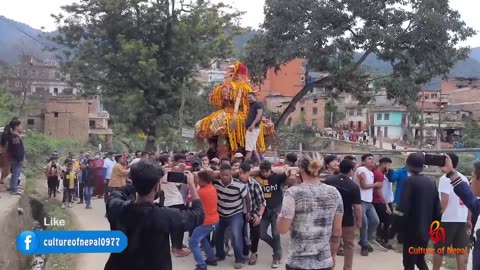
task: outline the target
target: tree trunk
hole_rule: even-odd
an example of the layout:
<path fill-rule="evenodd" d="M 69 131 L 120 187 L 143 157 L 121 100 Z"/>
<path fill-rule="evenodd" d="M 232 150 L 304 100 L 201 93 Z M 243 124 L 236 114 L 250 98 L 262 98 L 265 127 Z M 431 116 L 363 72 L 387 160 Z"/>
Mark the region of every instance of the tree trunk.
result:
<path fill-rule="evenodd" d="M 155 153 L 157 149 L 156 129 L 156 128 L 157 127 L 151 126 L 149 131 L 147 132 L 147 136 L 145 144 L 145 149 L 144 149 L 146 152 Z"/>
<path fill-rule="evenodd" d="M 186 79 L 184 78 L 180 89 L 181 95 L 181 102 L 179 112 L 179 132 L 183 132 L 182 131 L 184 124 L 184 111 L 186 99 L 185 92 L 185 83 Z"/>

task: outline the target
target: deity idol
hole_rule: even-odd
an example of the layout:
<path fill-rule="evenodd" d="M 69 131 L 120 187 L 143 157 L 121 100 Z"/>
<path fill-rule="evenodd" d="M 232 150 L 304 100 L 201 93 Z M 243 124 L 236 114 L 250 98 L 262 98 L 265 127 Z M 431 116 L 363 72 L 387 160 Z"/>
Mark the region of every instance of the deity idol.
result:
<path fill-rule="evenodd" d="M 254 92 L 250 85 L 248 68 L 238 61 L 234 65 L 229 67 L 228 73 L 225 77 L 223 84 L 216 87 L 210 94 L 209 99 L 209 103 L 217 108 L 217 111 L 197 122 L 195 129 L 197 139 L 208 139 L 211 151 L 214 147 L 218 157 L 231 156 L 235 153 L 243 151 L 245 144 L 245 136 L 247 129 L 244 124 L 248 114 L 249 104 L 247 100 L 247 93 Z M 260 125 L 260 135 L 257 141 L 257 152 L 262 153 L 266 151 L 266 147 L 265 138 L 271 137 L 275 134 L 274 125 L 270 120 L 263 118 Z"/>

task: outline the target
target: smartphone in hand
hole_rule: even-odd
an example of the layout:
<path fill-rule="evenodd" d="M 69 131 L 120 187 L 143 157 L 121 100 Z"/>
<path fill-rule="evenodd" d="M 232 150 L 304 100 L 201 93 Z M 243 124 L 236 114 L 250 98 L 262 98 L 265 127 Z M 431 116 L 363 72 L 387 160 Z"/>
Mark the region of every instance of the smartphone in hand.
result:
<path fill-rule="evenodd" d="M 176 183 L 186 184 L 187 182 L 187 177 L 184 173 L 180 172 L 168 172 L 167 175 L 167 182 Z"/>
<path fill-rule="evenodd" d="M 446 157 L 445 155 L 441 155 L 425 154 L 425 165 L 431 166 L 444 167 L 446 163 Z"/>

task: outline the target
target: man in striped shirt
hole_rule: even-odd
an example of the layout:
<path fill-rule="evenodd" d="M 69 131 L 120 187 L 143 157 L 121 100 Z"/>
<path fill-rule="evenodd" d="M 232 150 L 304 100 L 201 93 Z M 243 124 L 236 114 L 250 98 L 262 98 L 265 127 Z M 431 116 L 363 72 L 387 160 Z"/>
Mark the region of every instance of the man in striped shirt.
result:
<path fill-rule="evenodd" d="M 243 254 L 243 236 L 244 220 L 243 216 L 244 202 L 246 203 L 247 212 L 246 216 L 250 216 L 251 203 L 247 186 L 239 180 L 232 177 L 232 167 L 228 164 L 222 164 L 220 168 L 220 180 L 214 180 L 213 183 L 217 191 L 218 201 L 218 210 L 220 217 L 219 225 L 216 230 L 215 234 L 216 256 L 220 261 L 225 259 L 224 240 L 225 234 L 225 230 L 230 227 L 232 234 L 233 245 L 235 257 L 235 269 L 242 269 L 247 260 Z"/>

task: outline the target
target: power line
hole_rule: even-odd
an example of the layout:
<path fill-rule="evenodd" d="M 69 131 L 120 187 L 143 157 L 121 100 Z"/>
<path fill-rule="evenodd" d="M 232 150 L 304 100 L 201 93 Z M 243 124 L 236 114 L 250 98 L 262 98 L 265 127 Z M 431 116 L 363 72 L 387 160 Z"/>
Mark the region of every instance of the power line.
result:
<path fill-rule="evenodd" d="M 27 32 L 11 23 L 5 18 L 0 16 L 0 20 L 4 21 L 6 24 L 12 27 L 18 31 L 25 35 L 34 41 L 42 45 L 46 48 L 48 48 L 52 47 L 46 44 L 42 41 L 39 40 Z M 56 49 L 58 49 L 57 47 Z"/>

